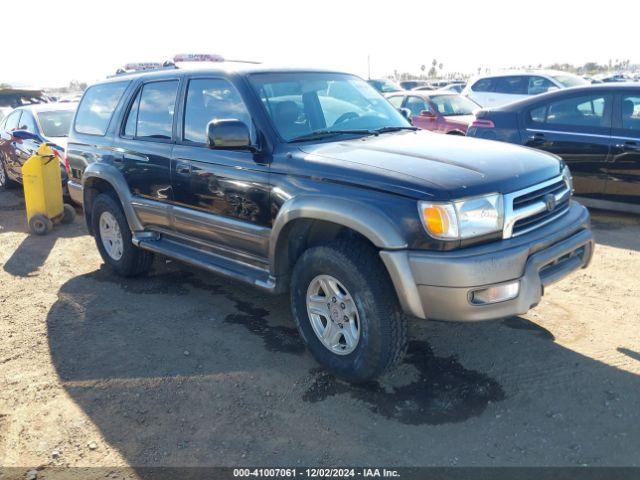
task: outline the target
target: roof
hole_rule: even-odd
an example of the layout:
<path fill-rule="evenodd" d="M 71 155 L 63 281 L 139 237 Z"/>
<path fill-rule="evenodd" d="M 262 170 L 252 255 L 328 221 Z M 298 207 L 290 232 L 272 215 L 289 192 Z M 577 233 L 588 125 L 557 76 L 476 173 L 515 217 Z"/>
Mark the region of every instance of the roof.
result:
<path fill-rule="evenodd" d="M 140 78 L 161 78 L 179 75 L 186 72 L 193 72 L 223 75 L 239 74 L 244 75 L 261 73 L 332 73 L 352 75 L 346 72 L 314 68 L 296 67 L 285 67 L 245 62 L 223 61 L 225 62 L 180 62 L 175 66 L 171 65 L 160 69 L 133 73 L 126 73 L 112 76 L 105 80 L 97 83 L 107 83 Z"/>
<path fill-rule="evenodd" d="M 74 102 L 70 102 L 58 103 L 53 102 L 51 103 L 43 103 L 27 105 L 20 106 L 14 109 L 17 110 L 27 110 L 31 111 L 35 113 L 41 112 L 56 111 L 74 111 L 77 109 L 78 103 Z"/>
<path fill-rule="evenodd" d="M 533 96 L 511 103 L 499 107 L 491 108 L 487 110 L 512 111 L 517 111 L 522 107 L 542 101 L 577 93 L 586 93 L 604 91 L 627 90 L 632 89 L 637 90 L 640 94 L 640 83 L 634 82 L 621 82 L 617 83 L 611 83 L 593 84 L 556 90 L 551 92 Z"/>

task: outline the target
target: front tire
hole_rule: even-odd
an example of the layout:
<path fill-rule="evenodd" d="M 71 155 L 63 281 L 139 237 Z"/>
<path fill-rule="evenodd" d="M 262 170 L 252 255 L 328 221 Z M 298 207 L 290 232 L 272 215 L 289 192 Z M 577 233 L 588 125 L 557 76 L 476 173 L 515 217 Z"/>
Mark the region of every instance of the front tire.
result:
<path fill-rule="evenodd" d="M 18 184 L 12 180 L 8 176 L 4 161 L 0 154 L 0 189 L 9 189 L 13 188 Z"/>
<path fill-rule="evenodd" d="M 364 242 L 340 240 L 328 245 L 311 248 L 302 255 L 294 267 L 291 284 L 291 297 L 293 316 L 303 340 L 316 360 L 337 376 L 352 382 L 364 382 L 372 380 L 399 364 L 403 359 L 407 346 L 407 323 L 398 303 L 392 284 L 376 250 Z"/>
<path fill-rule="evenodd" d="M 143 275 L 150 270 L 153 260 L 153 253 L 138 248 L 132 244 L 132 234 L 121 206 L 110 194 L 98 194 L 93 204 L 91 220 L 97 247 L 105 263 L 109 266 L 118 274 L 125 277 L 131 277 Z"/>

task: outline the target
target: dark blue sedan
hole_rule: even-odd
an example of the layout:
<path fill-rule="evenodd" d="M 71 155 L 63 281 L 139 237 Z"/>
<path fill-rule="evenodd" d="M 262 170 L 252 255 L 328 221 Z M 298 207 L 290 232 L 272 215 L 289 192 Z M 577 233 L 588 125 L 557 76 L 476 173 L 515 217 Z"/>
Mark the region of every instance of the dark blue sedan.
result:
<path fill-rule="evenodd" d="M 574 88 L 544 94 L 496 108 L 481 110 L 466 134 L 470 136 L 520 144 L 554 153 L 564 159 L 573 174 L 575 192 L 587 206 L 629 212 L 640 213 L 640 84 L 605 84 Z"/>

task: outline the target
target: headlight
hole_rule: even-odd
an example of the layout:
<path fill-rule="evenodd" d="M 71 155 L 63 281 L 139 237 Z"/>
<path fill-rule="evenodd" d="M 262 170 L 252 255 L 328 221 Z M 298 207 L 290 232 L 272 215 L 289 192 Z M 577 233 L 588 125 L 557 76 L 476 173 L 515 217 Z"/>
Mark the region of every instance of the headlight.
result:
<path fill-rule="evenodd" d="M 573 188 L 573 179 L 569 169 L 566 165 L 562 171 L 562 175 L 565 182 L 570 191 L 573 193 L 574 189 Z"/>
<path fill-rule="evenodd" d="M 488 196 L 475 197 L 448 203 L 437 203 L 425 201 L 419 202 L 419 210 L 422 222 L 424 227 L 430 235 L 436 238 L 446 240 L 455 240 L 475 237 L 501 231 L 503 227 L 504 218 L 503 197 L 499 194 L 486 195 Z"/>

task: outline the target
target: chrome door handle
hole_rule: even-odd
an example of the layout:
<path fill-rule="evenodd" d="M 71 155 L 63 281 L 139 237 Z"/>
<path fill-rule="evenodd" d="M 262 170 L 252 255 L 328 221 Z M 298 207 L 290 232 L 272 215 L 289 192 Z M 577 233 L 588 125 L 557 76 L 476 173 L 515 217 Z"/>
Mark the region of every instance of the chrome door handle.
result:
<path fill-rule="evenodd" d="M 177 174 L 180 174 L 187 175 L 191 173 L 191 164 L 186 162 L 181 162 L 176 164 L 176 166 L 175 170 Z"/>

